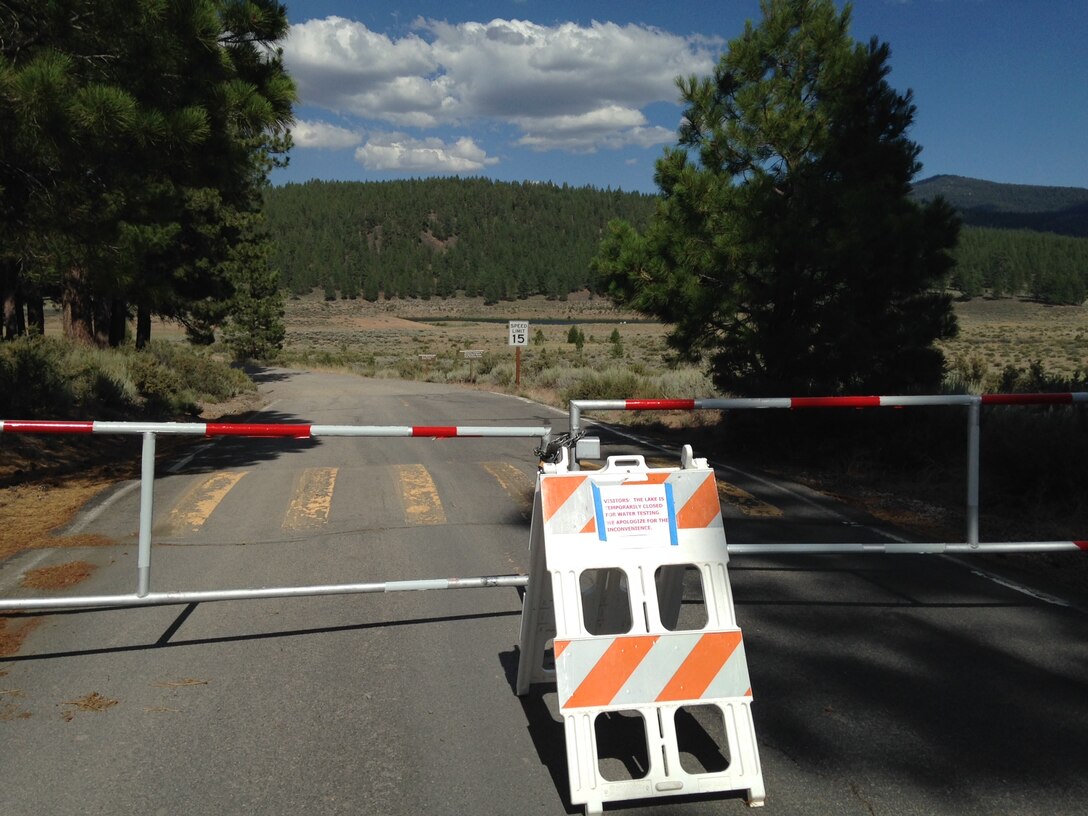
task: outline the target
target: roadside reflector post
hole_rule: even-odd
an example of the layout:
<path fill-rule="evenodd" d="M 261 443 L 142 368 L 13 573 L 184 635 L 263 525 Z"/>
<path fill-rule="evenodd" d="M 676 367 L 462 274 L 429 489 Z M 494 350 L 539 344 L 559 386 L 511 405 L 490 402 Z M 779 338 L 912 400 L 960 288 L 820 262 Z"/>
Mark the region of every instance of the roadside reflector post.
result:
<path fill-rule="evenodd" d="M 153 506 L 153 490 L 155 463 L 156 435 L 152 432 L 144 432 L 143 437 L 141 473 L 140 512 L 137 567 L 138 575 L 137 596 L 141 598 L 146 597 L 150 591 L 151 545 Z"/>

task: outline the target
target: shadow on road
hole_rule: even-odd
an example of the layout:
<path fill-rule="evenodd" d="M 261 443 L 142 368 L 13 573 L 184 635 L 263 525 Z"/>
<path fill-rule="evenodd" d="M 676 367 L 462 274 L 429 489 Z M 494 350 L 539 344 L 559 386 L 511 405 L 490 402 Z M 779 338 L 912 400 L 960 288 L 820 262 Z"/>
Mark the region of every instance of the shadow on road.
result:
<path fill-rule="evenodd" d="M 196 455 L 184 468 L 185 473 L 202 473 L 230 468 L 250 467 L 263 462 L 276 460 L 282 456 L 313 450 L 322 444 L 322 440 L 309 437 L 300 438 L 282 437 L 271 438 L 221 436 L 210 440 L 203 438 L 187 438 L 186 445 L 172 448 L 170 459 L 176 461 L 191 453 Z M 261 411 L 260 424 L 309 424 L 307 420 L 292 414 L 272 411 Z M 254 421 L 247 415 L 243 417 L 227 416 L 218 421 L 231 424 Z"/>
<path fill-rule="evenodd" d="M 163 634 L 153 642 L 136 644 L 0 657 L 0 664 L 151 651 L 162 649 L 194 647 L 220 644 L 239 643 L 322 635 L 326 634 L 384 629 L 452 622 L 468 622 L 521 615 L 520 611 L 508 611 L 461 615 L 441 616 L 395 621 L 384 621 L 311 628 L 279 630 L 271 632 L 247 633 L 214 637 L 177 640 L 171 639 L 198 604 L 187 604 L 185 608 Z M 48 612 L 5 613 L 0 617 L 9 618 L 49 617 L 55 615 L 91 615 L 117 611 L 125 607 L 111 607 L 92 610 L 67 610 Z"/>

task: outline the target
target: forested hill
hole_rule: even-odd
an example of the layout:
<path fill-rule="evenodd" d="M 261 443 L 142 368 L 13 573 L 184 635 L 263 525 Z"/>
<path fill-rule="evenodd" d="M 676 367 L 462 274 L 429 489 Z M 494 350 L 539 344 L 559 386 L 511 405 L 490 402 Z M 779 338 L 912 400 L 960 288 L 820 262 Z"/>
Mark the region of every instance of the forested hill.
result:
<path fill-rule="evenodd" d="M 315 181 L 272 188 L 266 194 L 265 211 L 276 248 L 275 266 L 281 270 L 283 286 L 298 294 L 324 288 L 327 297 L 416 297 L 449 296 L 460 292 L 493 300 L 536 294 L 561 297 L 591 284 L 589 266 L 609 220 L 622 217 L 642 229 L 653 211 L 656 197 L 642 194 L 545 184 L 496 182 L 484 179 L 440 179 L 380 182 Z"/>
<path fill-rule="evenodd" d="M 950 287 L 967 297 L 987 294 L 994 296 L 1026 295 L 1046 302 L 1060 304 L 1080 304 L 1088 297 L 1088 189 L 1079 188 L 1005 184 L 952 175 L 939 175 L 915 183 L 912 195 L 916 200 L 928 200 L 940 195 L 959 211 L 965 223 L 955 255 L 957 263 L 949 282 Z"/>
<path fill-rule="evenodd" d="M 1088 190 L 1084 188 L 1005 184 L 952 175 L 938 175 L 915 183 L 912 195 L 918 200 L 929 200 L 940 195 L 959 211 L 966 224 L 976 226 L 1044 231 L 1074 236 L 1088 237 Z"/>
<path fill-rule="evenodd" d="M 461 293 L 494 301 L 536 294 L 562 298 L 570 292 L 593 286 L 589 268 L 609 219 L 622 218 L 644 229 L 655 207 L 656 196 L 546 184 L 496 182 L 484 179 L 438 179 L 379 182 L 314 181 L 268 189 L 265 209 L 282 286 L 297 294 L 323 289 L 327 297 L 446 297 Z M 1069 219 L 1079 205 L 1088 208 L 1088 190 L 998 184 L 953 176 L 940 176 L 917 183 L 913 195 L 922 198 L 942 194 L 973 223 L 984 223 L 984 214 L 1004 218 L 1006 229 L 971 227 L 963 229 L 949 286 L 962 295 L 1026 295 L 1053 303 L 1081 303 L 1088 294 L 1088 238 L 1028 231 L 1035 217 L 1041 229 L 1053 219 Z M 1081 234 L 1088 234 L 1088 213 L 1080 219 Z"/>

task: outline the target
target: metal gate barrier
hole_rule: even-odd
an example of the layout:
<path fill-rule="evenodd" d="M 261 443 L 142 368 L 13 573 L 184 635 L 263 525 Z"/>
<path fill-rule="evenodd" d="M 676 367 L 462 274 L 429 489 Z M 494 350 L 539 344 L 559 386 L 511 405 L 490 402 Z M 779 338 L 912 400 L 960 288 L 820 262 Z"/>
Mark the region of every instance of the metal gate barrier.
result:
<path fill-rule="evenodd" d="M 539 440 L 538 455 L 562 458 L 573 471 L 578 469 L 577 449 L 585 434 L 582 418 L 583 411 L 716 410 L 957 406 L 968 408 L 967 542 L 923 543 L 908 542 L 728 544 L 729 555 L 865 554 L 977 554 L 988 553 L 1088 551 L 1088 540 L 1000 542 L 979 542 L 979 421 L 983 405 L 1067 405 L 1088 403 L 1088 393 L 1078 393 L 927 396 L 821 397 L 798 398 L 572 400 L 569 405 L 569 433 L 554 435 L 548 426 L 368 426 L 299 424 L 60 421 L 0 420 L 0 433 L 141 435 L 143 439 L 141 460 L 140 505 L 136 589 L 134 593 L 56 598 L 0 598 L 0 608 L 12 611 L 192 603 L 196 602 L 447 589 L 465 589 L 527 586 L 530 576 L 521 574 L 341 584 L 232 589 L 228 590 L 151 591 L 152 527 L 156 442 L 157 435 L 299 439 L 323 437 L 518 438 Z"/>
<path fill-rule="evenodd" d="M 526 575 L 501 575 L 466 578 L 423 579 L 373 583 L 357 583 L 196 591 L 151 591 L 153 486 L 155 473 L 156 437 L 160 435 L 302 439 L 322 437 L 509 438 L 539 439 L 541 450 L 548 445 L 552 428 L 541 426 L 380 426 L 226 423 L 17 421 L 0 420 L 0 433 L 51 434 L 109 434 L 142 436 L 140 503 L 136 589 L 134 593 L 56 598 L 0 598 L 0 609 L 12 611 L 176 604 L 215 601 L 447 589 L 488 588 L 526 585 Z"/>
<path fill-rule="evenodd" d="M 569 434 L 564 438 L 573 447 L 585 436 L 582 418 L 583 411 L 646 411 L 741 410 L 841 408 L 967 407 L 967 440 L 966 542 L 933 544 L 896 543 L 886 544 L 775 544 L 774 553 L 804 553 L 994 553 L 1056 551 L 1088 551 L 1088 541 L 1050 541 L 983 543 L 979 541 L 980 427 L 982 406 L 1055 406 L 1088 404 L 1088 392 L 1058 392 L 1052 393 L 960 395 L 749 398 L 573 400 L 569 403 Z M 732 554 L 766 553 L 766 545 L 731 545 L 728 550 Z M 570 469 L 578 470 L 578 456 L 570 454 Z"/>

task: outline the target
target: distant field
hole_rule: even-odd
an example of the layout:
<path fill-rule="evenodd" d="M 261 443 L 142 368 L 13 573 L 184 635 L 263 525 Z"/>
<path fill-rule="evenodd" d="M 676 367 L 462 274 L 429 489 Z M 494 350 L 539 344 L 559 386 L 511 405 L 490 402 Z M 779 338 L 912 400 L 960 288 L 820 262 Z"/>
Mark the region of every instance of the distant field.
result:
<path fill-rule="evenodd" d="M 988 300 L 977 299 L 955 305 L 960 327 L 960 337 L 942 345 L 950 361 L 958 355 L 978 359 L 991 373 L 998 374 L 1007 365 L 1024 368 L 1039 360 L 1047 372 L 1066 376 L 1088 372 L 1088 306 L 1054 306 L 1014 299 Z"/>
<path fill-rule="evenodd" d="M 559 360 L 595 368 L 619 364 L 637 367 L 642 374 L 666 370 L 666 327 L 612 306 L 606 299 L 577 295 L 564 302 L 537 297 L 486 306 L 481 298 L 379 301 L 349 300 L 326 301 L 315 295 L 287 301 L 287 353 L 290 358 L 305 358 L 334 365 L 337 358 L 374 368 L 374 373 L 401 370 L 417 376 L 427 372 L 410 370 L 435 365 L 441 360 L 463 359 L 462 351 L 474 349 L 493 355 L 492 362 L 513 360 L 513 351 L 507 344 L 506 320 L 530 320 L 530 336 L 541 332 L 545 341 L 523 349 L 523 366 L 544 356 L 550 365 Z M 941 345 L 951 363 L 958 358 L 993 381 L 1008 364 L 1023 370 L 1038 360 L 1048 373 L 1065 376 L 1088 370 L 1088 306 L 1049 306 L 1015 299 L 975 300 L 955 304 L 960 326 L 960 337 Z M 576 323 L 587 339 L 580 356 L 566 338 L 571 325 Z M 622 356 L 608 340 L 614 330 L 620 335 Z M 423 360 L 419 355 L 436 355 L 435 361 Z"/>
<path fill-rule="evenodd" d="M 595 368 L 618 364 L 633 365 L 650 373 L 665 369 L 666 328 L 635 313 L 617 309 L 605 299 L 579 294 L 562 301 L 536 297 L 486 306 L 482 298 L 384 300 L 372 303 L 362 299 L 327 301 L 317 294 L 286 301 L 287 351 L 288 360 L 334 366 L 342 363 L 368 369 L 360 373 L 424 376 L 439 358 L 460 361 L 467 372 L 469 365 L 460 352 L 476 349 L 491 354 L 490 364 L 513 359 L 513 351 L 507 344 L 506 320 L 530 320 L 531 337 L 542 331 L 544 343 L 523 348 L 523 366 L 545 357 L 550 365 L 560 361 Z M 1049 374 L 1065 376 L 1088 372 L 1088 306 L 1052 306 L 1016 299 L 987 300 L 979 299 L 955 304 L 961 335 L 941 346 L 951 364 L 958 360 L 994 380 L 1008 364 L 1024 370 L 1038 360 Z M 175 323 L 155 320 L 152 335 L 162 339 L 182 339 L 185 332 Z M 587 338 L 581 356 L 566 341 L 570 326 L 576 323 Z M 47 334 L 60 334 L 60 310 L 47 308 Z M 614 329 L 621 335 L 622 357 L 608 340 Z M 420 357 L 435 354 L 434 363 Z"/>
<path fill-rule="evenodd" d="M 665 327 L 614 307 L 605 299 L 574 295 L 567 302 L 539 297 L 488 305 L 480 298 L 378 301 L 350 300 L 325 301 L 316 295 L 287 301 L 286 357 L 289 363 L 319 365 L 344 365 L 368 376 L 398 376 L 445 381 L 476 381 L 505 387 L 513 380 L 515 352 L 508 344 L 507 320 L 529 320 L 530 345 L 522 349 L 523 388 L 538 387 L 561 390 L 577 373 L 622 367 L 641 375 L 666 371 Z M 574 324 L 585 337 L 581 351 L 568 340 L 568 333 Z M 466 358 L 465 351 L 480 351 L 481 358 Z M 609 342 L 615 331 L 620 343 Z M 690 367 L 684 367 L 688 375 L 697 373 Z M 703 388 L 711 387 L 699 376 Z"/>

